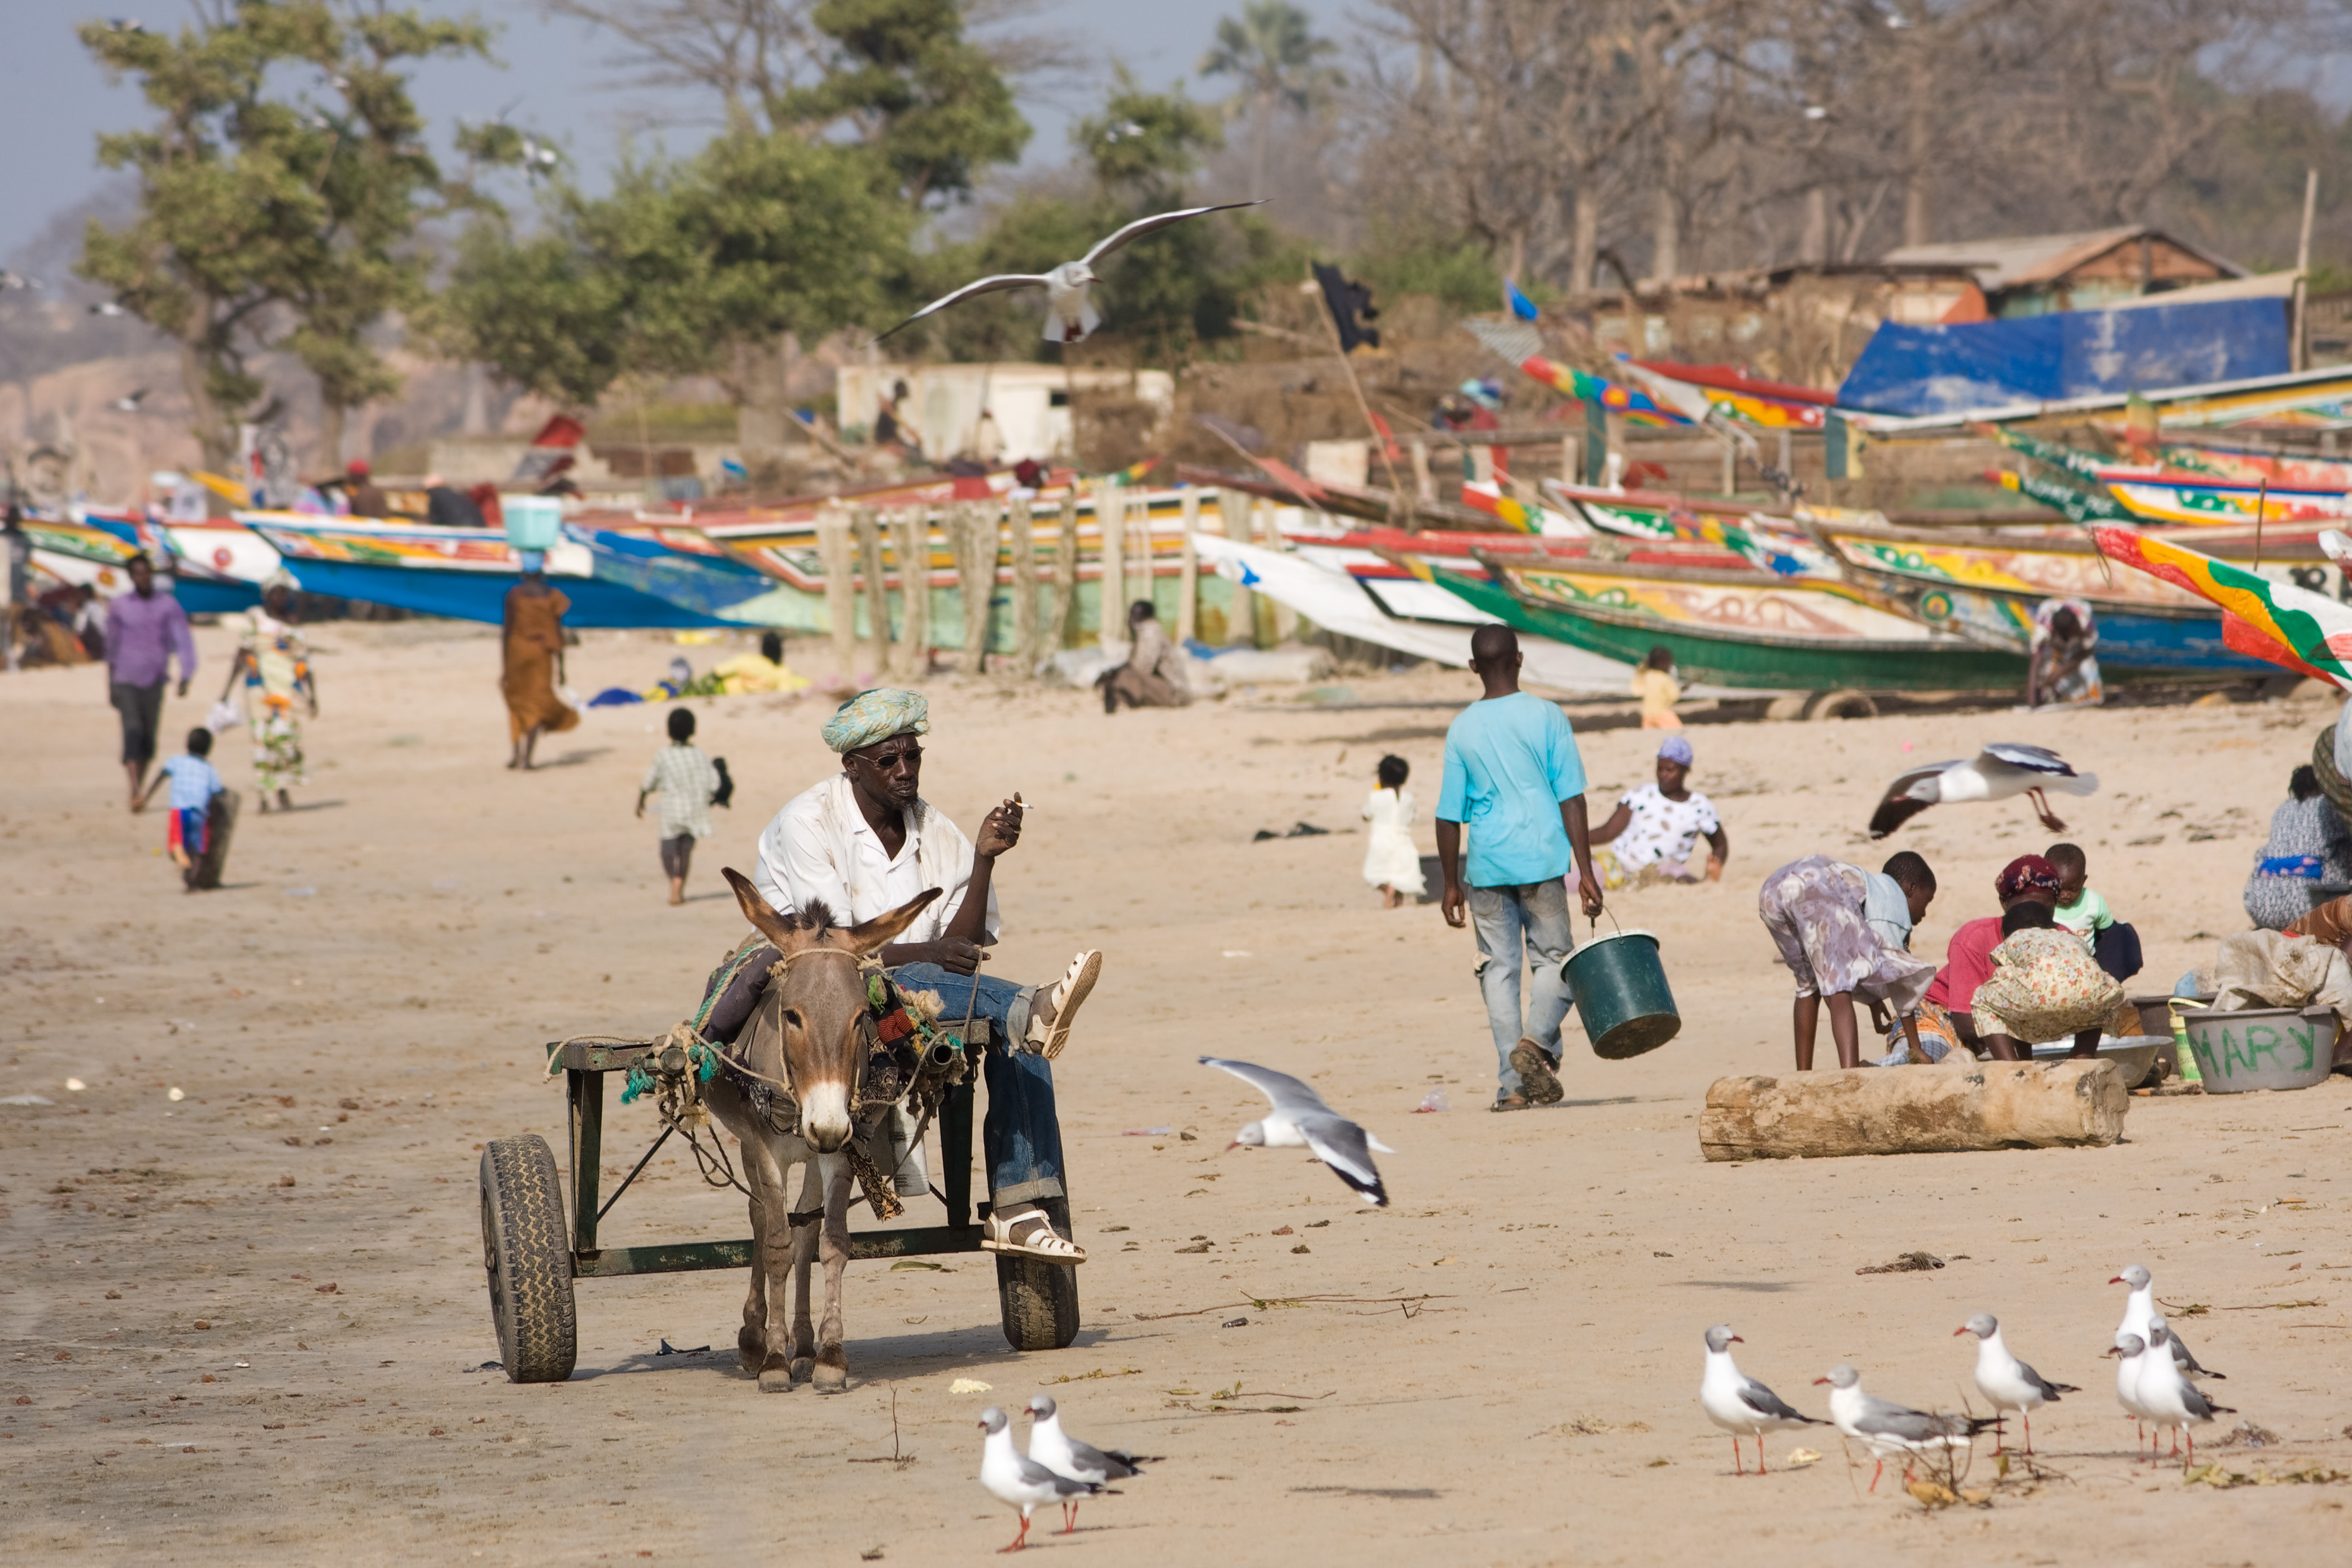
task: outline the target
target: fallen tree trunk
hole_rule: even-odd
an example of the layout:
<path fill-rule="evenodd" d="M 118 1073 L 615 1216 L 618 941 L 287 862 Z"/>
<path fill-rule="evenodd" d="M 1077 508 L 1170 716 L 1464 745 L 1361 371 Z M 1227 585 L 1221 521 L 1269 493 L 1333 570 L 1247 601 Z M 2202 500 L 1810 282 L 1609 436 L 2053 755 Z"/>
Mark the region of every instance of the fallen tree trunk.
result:
<path fill-rule="evenodd" d="M 2129 1096 L 2120 1073 L 2112 1062 L 2095 1061 L 2046 1063 L 1988 1061 L 1952 1066 L 1826 1071 L 1781 1077 L 1739 1076 L 1720 1078 L 1710 1085 L 1699 1124 L 1701 1149 L 1708 1161 L 2116 1145 L 2121 1138 Z"/>

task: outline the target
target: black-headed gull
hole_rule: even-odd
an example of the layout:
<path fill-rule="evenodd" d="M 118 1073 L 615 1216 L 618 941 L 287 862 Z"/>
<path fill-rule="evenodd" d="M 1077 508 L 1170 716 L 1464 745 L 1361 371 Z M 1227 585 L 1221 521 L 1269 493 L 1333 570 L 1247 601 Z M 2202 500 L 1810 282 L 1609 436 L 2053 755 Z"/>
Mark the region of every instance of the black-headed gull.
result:
<path fill-rule="evenodd" d="M 1066 1503 L 1103 1490 L 1101 1484 L 1065 1478 L 1014 1449 L 1008 1418 L 1002 1409 L 992 1406 L 983 1411 L 978 1424 L 986 1434 L 980 1476 L 982 1485 L 996 1498 L 1019 1511 L 1022 1524 L 1014 1541 L 1000 1552 L 1024 1549 L 1034 1507 L 1045 1503 Z"/>
<path fill-rule="evenodd" d="M 2194 1438 L 2192 1424 L 2210 1424 L 2217 1414 L 2236 1414 L 2234 1407 L 2220 1406 L 2188 1381 L 2181 1366 L 2166 1352 L 2169 1335 L 2163 1317 L 2152 1318 L 2147 1354 L 2141 1358 L 2136 1387 L 2138 1406 L 2159 1433 L 2168 1427 L 2175 1431 L 2174 1450 L 2179 1451 L 2181 1433 L 2188 1434 L 2188 1459 L 2194 1461 Z"/>
<path fill-rule="evenodd" d="M 2146 1437 L 2146 1425 L 2151 1416 L 2138 1399 L 2137 1386 L 2142 1368 L 2147 1359 L 2146 1343 L 2138 1333 L 2118 1331 L 2113 1347 L 2104 1354 L 2117 1358 L 2116 1394 L 2119 1405 L 2135 1418 L 2136 1431 L 2135 1458 L 2137 1462 L 2138 1439 Z"/>
<path fill-rule="evenodd" d="M 1768 1387 L 1741 1374 L 1727 1346 L 1744 1342 L 1726 1323 L 1710 1327 L 1704 1335 L 1706 1351 L 1700 1396 L 1702 1408 L 1712 1422 L 1733 1435 L 1736 1474 L 1742 1474 L 1738 1441 L 1742 1435 L 1753 1437 L 1757 1440 L 1759 1474 L 1765 1473 L 1762 1437 L 1765 1432 L 1809 1424 L 1830 1424 L 1795 1411 Z"/>
<path fill-rule="evenodd" d="M 1101 1450 L 1068 1436 L 1061 1427 L 1055 1400 L 1041 1394 L 1033 1397 L 1026 1406 L 1033 1418 L 1028 1445 L 1028 1458 L 1066 1479 L 1108 1487 L 1109 1482 L 1139 1475 L 1141 1465 L 1153 1460 L 1122 1450 Z M 1065 1501 L 1065 1534 L 1073 1533 L 1077 1499 Z"/>
<path fill-rule="evenodd" d="M 1370 1151 L 1394 1152 L 1355 1123 L 1335 1113 L 1310 1085 L 1292 1076 L 1243 1061 L 1202 1056 L 1198 1061 L 1238 1076 L 1265 1094 L 1273 1107 L 1273 1113 L 1242 1127 L 1228 1146 L 1305 1147 L 1370 1203 L 1383 1207 L 1390 1202 Z"/>
<path fill-rule="evenodd" d="M 1857 1371 L 1843 1363 L 1814 1383 L 1832 1386 L 1829 1404 L 1832 1423 L 1843 1436 L 1864 1445 L 1877 1461 L 1870 1489 L 1873 1492 L 1882 1473 L 1885 1457 L 1897 1453 L 1906 1455 L 1906 1479 L 1910 1479 L 1910 1458 L 1936 1449 L 1969 1447 L 1972 1437 L 1986 1429 L 2000 1430 L 2002 1418 L 1942 1415 L 1920 1411 L 1872 1396 L 1862 1390 Z"/>
<path fill-rule="evenodd" d="M 2146 1343 L 2154 1344 L 2151 1324 L 2157 1320 L 2151 1274 L 2145 1267 L 2135 1263 L 2110 1280 L 2109 1283 L 2125 1283 L 2131 1288 L 2125 1312 L 2116 1333 L 2137 1334 Z M 2227 1380 L 2226 1375 L 2203 1367 L 2176 1333 L 2168 1333 L 2170 1357 L 2190 1377 Z"/>
<path fill-rule="evenodd" d="M 2077 774 L 2069 764 L 2044 747 L 2014 743 L 1994 743 L 1985 747 L 1974 759 L 1941 762 L 1906 771 L 1888 787 L 1870 821 L 1871 838 L 1881 839 L 1931 805 L 2005 800 L 2023 793 L 2030 798 L 2043 825 L 2054 832 L 2066 828 L 2051 811 L 2044 792 L 2052 789 L 2084 797 L 2096 791 L 2098 782 L 2095 775 Z"/>
<path fill-rule="evenodd" d="M 1250 202 L 1201 206 L 1159 214 L 1133 221 L 1101 241 L 1078 260 L 1066 262 L 1041 275 L 993 275 L 963 286 L 927 306 L 876 339 L 877 343 L 907 327 L 965 298 L 990 292 L 1040 287 L 1047 290 L 1047 308 L 1043 334 L 1045 340 L 1070 344 L 1082 341 L 1100 325 L 1100 318 L 1091 302 L 1089 287 L 1098 280 L 1093 265 L 1136 239 L 1184 220 L 1218 212 L 1264 204 L 1266 198 Z"/>
<path fill-rule="evenodd" d="M 1997 1411 L 2016 1410 L 2024 1422 L 2025 1452 L 2032 1453 L 2030 1412 L 2046 1403 L 2056 1403 L 2063 1393 L 2081 1392 L 2076 1386 L 2053 1383 L 2012 1354 L 2005 1344 L 1998 1320 L 1990 1313 L 1978 1313 L 1954 1333 L 1977 1334 L 1979 1342 L 1973 1377 L 1979 1390 Z M 1996 1455 L 2000 1451 L 2000 1435 L 1996 1433 Z"/>

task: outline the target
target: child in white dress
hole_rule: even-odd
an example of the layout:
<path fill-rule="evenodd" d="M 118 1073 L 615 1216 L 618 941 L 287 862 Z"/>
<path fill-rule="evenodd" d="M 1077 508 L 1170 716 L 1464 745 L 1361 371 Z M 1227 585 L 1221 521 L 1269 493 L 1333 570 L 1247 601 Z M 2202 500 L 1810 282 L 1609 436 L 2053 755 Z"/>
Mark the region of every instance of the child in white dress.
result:
<path fill-rule="evenodd" d="M 1363 820 L 1371 824 L 1363 870 L 1364 880 L 1381 893 L 1384 908 L 1401 908 L 1409 897 L 1419 898 L 1425 890 L 1421 861 L 1410 830 L 1415 808 L 1413 794 L 1402 788 L 1409 775 L 1409 765 L 1400 756 L 1383 756 L 1377 768 L 1378 788 L 1370 794 L 1362 812 Z"/>

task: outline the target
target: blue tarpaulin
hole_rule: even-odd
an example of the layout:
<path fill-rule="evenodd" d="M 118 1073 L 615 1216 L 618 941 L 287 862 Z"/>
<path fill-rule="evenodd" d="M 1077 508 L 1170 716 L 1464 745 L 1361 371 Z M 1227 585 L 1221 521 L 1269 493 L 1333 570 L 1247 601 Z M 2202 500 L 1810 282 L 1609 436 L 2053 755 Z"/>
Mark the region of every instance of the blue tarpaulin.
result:
<path fill-rule="evenodd" d="M 1931 326 L 1882 324 L 1838 391 L 1838 406 L 1895 415 L 1947 414 L 2004 404 L 2117 394 L 2282 374 L 2290 371 L 2290 304 L 2277 298 L 2062 313 L 2019 319 Z"/>

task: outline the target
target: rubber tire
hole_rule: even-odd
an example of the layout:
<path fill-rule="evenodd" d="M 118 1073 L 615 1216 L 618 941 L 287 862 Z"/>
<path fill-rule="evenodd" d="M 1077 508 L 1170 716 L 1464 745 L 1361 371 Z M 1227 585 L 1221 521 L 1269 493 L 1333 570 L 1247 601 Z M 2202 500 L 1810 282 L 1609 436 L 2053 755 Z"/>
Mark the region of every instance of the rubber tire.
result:
<path fill-rule="evenodd" d="M 1055 1263 L 1037 1259 L 995 1254 L 1003 1327 L 1007 1342 L 1014 1351 L 1028 1352 L 1064 1349 L 1074 1342 L 1080 1327 L 1077 1265 Z M 1066 1198 L 1050 1198 L 1040 1205 L 1060 1234 L 1070 1236 L 1069 1208 Z"/>
<path fill-rule="evenodd" d="M 506 1376 L 513 1383 L 554 1383 L 567 1380 L 575 1367 L 577 1350 L 576 1307 L 562 1186 L 555 1158 L 543 1137 L 530 1135 L 488 1142 L 479 1166 L 484 1255 L 494 1328 Z"/>
<path fill-rule="evenodd" d="M 1849 689 L 1841 689 L 1821 695 L 1811 703 L 1807 711 L 1807 718 L 1817 721 L 1854 718 L 1871 718 L 1878 716 L 1878 707 L 1874 701 L 1864 693 Z"/>
<path fill-rule="evenodd" d="M 1801 720 L 1813 698 L 1813 694 L 1792 694 L 1773 698 L 1766 705 L 1762 716 L 1768 722 L 1789 722 Z"/>

